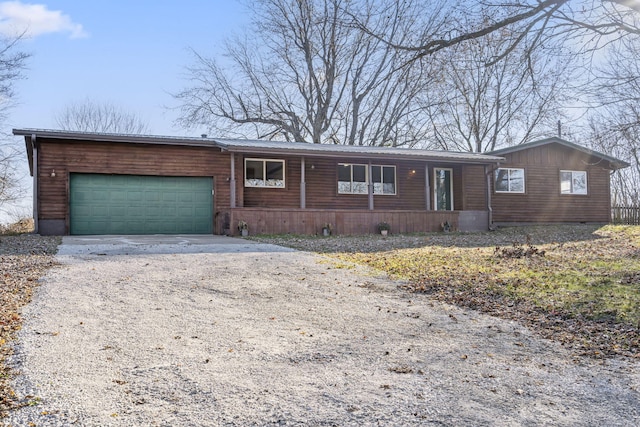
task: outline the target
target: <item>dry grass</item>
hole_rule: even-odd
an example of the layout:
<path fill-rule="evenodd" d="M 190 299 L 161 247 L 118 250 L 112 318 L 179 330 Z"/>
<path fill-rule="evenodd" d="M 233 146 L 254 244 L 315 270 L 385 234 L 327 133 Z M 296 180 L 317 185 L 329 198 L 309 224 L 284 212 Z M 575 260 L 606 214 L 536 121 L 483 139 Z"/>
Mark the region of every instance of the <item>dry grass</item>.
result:
<path fill-rule="evenodd" d="M 22 234 L 31 233 L 34 231 L 34 220 L 31 218 L 25 218 L 11 224 L 0 224 L 0 235 L 18 235 Z"/>
<path fill-rule="evenodd" d="M 304 238 L 299 236 L 268 238 L 272 242 L 302 249 L 326 253 L 343 261 L 364 264 L 406 281 L 405 289 L 409 292 L 427 293 L 436 299 L 522 322 L 537 330 L 542 336 L 562 342 L 580 354 L 598 357 L 613 355 L 640 357 L 640 226 L 544 226 L 501 229 L 495 232 L 436 234 L 383 237 L 375 236 L 362 237 Z"/>

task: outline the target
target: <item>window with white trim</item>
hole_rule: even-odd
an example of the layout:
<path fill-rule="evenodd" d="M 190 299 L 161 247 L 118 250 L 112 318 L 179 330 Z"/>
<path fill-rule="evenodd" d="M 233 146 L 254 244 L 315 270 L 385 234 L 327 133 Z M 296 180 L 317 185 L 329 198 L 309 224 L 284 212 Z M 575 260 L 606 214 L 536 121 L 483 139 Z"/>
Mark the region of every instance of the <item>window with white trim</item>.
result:
<path fill-rule="evenodd" d="M 498 168 L 495 173 L 495 192 L 500 193 L 525 193 L 525 180 L 524 169 L 520 168 Z"/>
<path fill-rule="evenodd" d="M 368 165 L 360 164 L 338 164 L 338 194 L 368 194 L 368 186 L 369 180 Z M 371 181 L 373 184 L 373 193 L 377 195 L 396 195 L 396 167 L 384 165 L 371 165 Z"/>
<path fill-rule="evenodd" d="M 338 194 L 368 194 L 368 180 L 367 165 L 359 164 L 338 164 Z"/>
<path fill-rule="evenodd" d="M 373 193 L 383 195 L 396 195 L 396 170 L 395 166 L 372 165 L 372 173 Z"/>
<path fill-rule="evenodd" d="M 261 159 L 255 159 L 247 158 L 245 161 L 245 187 L 257 187 L 280 188 L 285 188 L 285 160 Z"/>
<path fill-rule="evenodd" d="M 587 185 L 587 171 L 578 171 L 560 170 L 560 182 L 561 194 L 569 194 L 584 195 L 588 194 Z"/>

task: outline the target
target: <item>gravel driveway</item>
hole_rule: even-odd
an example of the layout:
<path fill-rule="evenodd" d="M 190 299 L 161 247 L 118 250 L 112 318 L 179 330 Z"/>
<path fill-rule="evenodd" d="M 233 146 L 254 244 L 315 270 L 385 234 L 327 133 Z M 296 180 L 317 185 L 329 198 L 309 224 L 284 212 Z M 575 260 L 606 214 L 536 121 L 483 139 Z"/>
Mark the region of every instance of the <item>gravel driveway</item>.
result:
<path fill-rule="evenodd" d="M 427 296 L 402 293 L 394 282 L 353 266 L 339 265 L 317 255 L 232 238 L 114 239 L 65 239 L 57 257 L 63 266 L 50 270 L 24 314 L 25 320 L 13 362 L 23 374 L 15 385 L 17 394 L 31 396 L 32 405 L 12 413 L 5 423 L 14 426 L 90 426 L 413 425 L 503 425 L 630 426 L 640 424 L 640 369 L 632 360 L 574 358 L 559 345 L 539 339 L 531 331 L 513 323 L 431 301 Z"/>

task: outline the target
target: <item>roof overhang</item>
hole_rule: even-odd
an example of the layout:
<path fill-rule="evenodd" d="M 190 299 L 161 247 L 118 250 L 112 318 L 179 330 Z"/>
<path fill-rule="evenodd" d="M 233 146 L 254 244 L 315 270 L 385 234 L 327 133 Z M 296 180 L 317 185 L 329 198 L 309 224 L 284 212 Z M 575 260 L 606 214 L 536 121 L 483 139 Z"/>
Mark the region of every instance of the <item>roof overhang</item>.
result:
<path fill-rule="evenodd" d="M 625 168 L 630 166 L 630 164 L 622 160 L 582 146 L 557 137 L 553 137 L 527 143 L 492 151 L 486 154 L 495 155 L 502 155 L 549 144 L 558 144 L 581 152 L 590 156 L 596 157 L 606 161 L 611 165 L 611 169 L 615 170 Z"/>
<path fill-rule="evenodd" d="M 92 141 L 96 142 L 186 146 L 215 148 L 232 153 L 287 156 L 326 157 L 348 159 L 421 160 L 427 162 L 470 164 L 481 164 L 486 165 L 500 163 L 506 159 L 498 155 L 388 147 L 356 146 L 256 140 L 211 138 L 201 137 L 178 137 L 151 135 L 137 135 L 106 133 L 80 132 L 40 129 L 14 129 L 12 134 L 24 137 L 31 166 L 32 146 L 32 138 L 36 138 L 41 142 L 48 140 L 62 140 L 82 142 Z"/>
<path fill-rule="evenodd" d="M 157 135 L 139 135 L 108 133 L 84 132 L 76 132 L 55 130 L 35 129 L 13 129 L 13 134 L 17 136 L 24 136 L 26 140 L 35 134 L 38 138 L 45 138 L 63 140 L 77 141 L 81 142 L 85 141 L 104 142 L 131 143 L 161 145 L 206 146 L 210 147 L 215 146 L 212 140 L 206 138 L 161 136 Z"/>
<path fill-rule="evenodd" d="M 346 145 L 324 144 L 254 140 L 235 140 L 214 138 L 215 143 L 223 150 L 235 153 L 272 155 L 316 157 L 348 159 L 379 159 L 402 160 L 419 160 L 435 162 L 450 163 L 493 164 L 505 161 L 504 157 L 471 153 L 440 151 L 402 148 L 386 147 L 352 146 Z"/>

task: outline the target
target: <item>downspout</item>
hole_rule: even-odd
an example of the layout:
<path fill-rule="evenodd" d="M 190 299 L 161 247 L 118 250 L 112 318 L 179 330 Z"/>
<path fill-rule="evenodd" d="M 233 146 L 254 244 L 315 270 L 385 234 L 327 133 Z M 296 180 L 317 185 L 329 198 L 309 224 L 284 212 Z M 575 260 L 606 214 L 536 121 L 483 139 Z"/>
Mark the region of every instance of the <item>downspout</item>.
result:
<path fill-rule="evenodd" d="M 485 172 L 487 183 L 487 192 L 486 196 L 487 200 L 488 216 L 488 229 L 491 230 L 493 229 L 493 217 L 492 200 L 491 193 L 492 195 L 491 186 L 491 178 L 494 170 L 488 170 L 489 166 L 485 164 Z M 496 166 L 499 167 L 499 162 Z"/>
<path fill-rule="evenodd" d="M 33 183 L 33 209 L 34 229 L 34 233 L 37 234 L 39 233 L 38 206 L 38 173 L 39 175 L 38 166 L 38 154 L 36 144 L 36 134 L 31 134 L 32 156 L 32 163 Z"/>
<path fill-rule="evenodd" d="M 371 161 L 369 161 L 368 166 L 368 209 L 370 210 L 374 210 L 374 199 L 373 195 L 374 191 L 374 185 L 372 181 L 372 166 Z"/>

